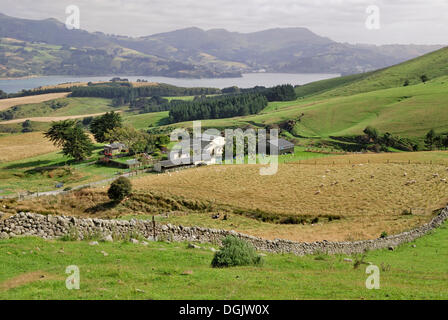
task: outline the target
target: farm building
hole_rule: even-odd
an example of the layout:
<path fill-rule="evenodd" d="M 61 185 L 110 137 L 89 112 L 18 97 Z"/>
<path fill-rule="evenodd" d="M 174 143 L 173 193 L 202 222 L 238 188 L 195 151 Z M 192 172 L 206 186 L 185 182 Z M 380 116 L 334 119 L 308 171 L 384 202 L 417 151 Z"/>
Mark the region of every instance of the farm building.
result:
<path fill-rule="evenodd" d="M 195 166 L 192 161 L 188 160 L 189 161 L 183 160 L 184 161 L 178 163 L 171 160 L 165 160 L 159 162 L 154 165 L 154 171 L 158 172 L 162 172 L 174 170 L 178 170 L 178 169 L 191 167 Z"/>
<path fill-rule="evenodd" d="M 287 154 L 289 153 L 293 154 L 294 152 L 294 144 L 284 139 L 280 138 L 279 137 L 277 144 L 273 144 L 275 143 L 271 140 L 269 142 L 269 148 L 271 151 L 271 148 L 278 148 L 278 153 L 279 155 L 283 154 Z"/>
<path fill-rule="evenodd" d="M 126 145 L 125 145 L 121 143 L 113 142 L 115 143 L 107 144 L 104 147 L 104 155 L 108 156 L 112 156 L 118 154 L 119 154 L 122 152 L 127 151 Z"/>

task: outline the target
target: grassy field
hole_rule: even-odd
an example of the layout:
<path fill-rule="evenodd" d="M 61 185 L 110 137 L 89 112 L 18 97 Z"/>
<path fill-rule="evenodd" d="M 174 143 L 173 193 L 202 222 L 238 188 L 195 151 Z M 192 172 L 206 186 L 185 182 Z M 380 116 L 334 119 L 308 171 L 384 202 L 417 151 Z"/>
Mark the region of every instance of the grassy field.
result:
<path fill-rule="evenodd" d="M 39 103 L 64 97 L 65 97 L 70 93 L 66 92 L 62 92 L 64 93 L 53 93 L 38 95 L 6 99 L 0 99 L 0 111 L 2 111 L 17 105 L 30 104 Z"/>
<path fill-rule="evenodd" d="M 67 196 L 47 197 L 31 201 L 23 201 L 11 206 L 16 211 L 48 212 L 79 216 L 112 217 L 161 215 L 160 219 L 167 223 L 204 226 L 237 231 L 270 239 L 281 238 L 302 241 L 327 240 L 353 240 L 377 238 L 383 231 L 394 234 L 410 229 L 431 219 L 436 211 L 448 204 L 448 161 L 448 152 L 430 152 L 426 153 L 403 153 L 391 154 L 390 160 L 384 155 L 369 155 L 328 157 L 303 160 L 279 165 L 277 174 L 270 176 L 260 176 L 258 165 L 222 165 L 190 169 L 173 173 L 143 175 L 133 179 L 134 195 L 117 206 L 111 206 L 104 189 L 85 190 Z M 222 214 L 220 219 L 210 218 L 217 213 Z M 287 222 L 290 217 L 299 219 L 295 222 Z"/>
<path fill-rule="evenodd" d="M 336 97 L 345 96 L 391 88 L 402 87 L 407 79 L 410 85 L 421 83 L 420 76 L 425 75 L 431 80 L 448 74 L 448 46 L 439 50 L 394 66 L 367 73 L 320 81 L 305 85 L 297 88 L 297 93 L 300 97 L 314 95 L 319 99 L 331 97 Z"/>
<path fill-rule="evenodd" d="M 263 266 L 216 269 L 209 267 L 214 254 L 208 249 L 211 245 L 201 245 L 202 249 L 187 249 L 187 244 L 154 242 L 147 246 L 137 245 L 126 242 L 102 243 L 98 246 L 91 246 L 87 242 L 46 241 L 35 238 L 20 238 L 0 241 L 0 299 L 227 299 L 418 299 L 448 299 L 448 264 L 448 227 L 447 223 L 430 235 L 399 247 L 394 251 L 383 250 L 368 252 L 364 260 L 378 266 L 380 270 L 380 290 L 366 290 L 366 264 L 354 269 L 353 262 L 345 262 L 343 255 L 329 256 L 320 254 L 312 256 L 299 257 L 288 254 L 266 255 Z M 71 264 L 80 268 L 80 290 L 67 290 L 65 286 L 65 268 Z M 354 262 L 361 257 L 353 255 Z"/>
<path fill-rule="evenodd" d="M 59 183 L 63 183 L 64 187 L 72 187 L 113 177 L 118 173 L 123 173 L 124 169 L 108 167 L 93 163 L 99 156 L 98 151 L 102 150 L 102 145 L 96 145 L 96 149 L 93 156 L 89 159 L 79 163 L 75 163 L 54 148 L 52 144 L 47 145 L 47 141 L 43 139 L 42 145 L 54 151 L 33 156 L 33 151 L 37 153 L 44 152 L 42 149 L 33 149 L 34 145 L 30 145 L 27 149 L 25 144 L 21 144 L 20 148 L 16 146 L 9 147 L 7 146 L 3 149 L 14 149 L 17 155 L 11 154 L 11 161 L 0 163 L 0 195 L 5 195 L 13 193 L 30 191 L 31 192 L 37 192 L 50 191 L 56 189 L 55 185 Z M 4 139 L 10 140 L 12 136 L 0 138 L 0 142 Z M 30 133 L 39 137 L 38 133 Z M 19 135 L 16 137 L 21 137 L 24 135 Z"/>
<path fill-rule="evenodd" d="M 57 150 L 52 143 L 45 138 L 41 132 L 31 132 L 31 133 L 8 135 L 0 137 L 0 165 L 5 162 L 14 161 L 31 157 L 44 154 L 51 153 Z"/>
<path fill-rule="evenodd" d="M 96 114 L 116 110 L 118 109 L 113 107 L 112 108 L 110 99 L 94 98 L 63 98 L 44 102 L 17 106 L 11 110 L 15 119 L 24 119 L 48 116 L 49 117 L 73 116 L 91 114 Z M 56 108 L 51 106 L 59 104 L 63 107 Z"/>

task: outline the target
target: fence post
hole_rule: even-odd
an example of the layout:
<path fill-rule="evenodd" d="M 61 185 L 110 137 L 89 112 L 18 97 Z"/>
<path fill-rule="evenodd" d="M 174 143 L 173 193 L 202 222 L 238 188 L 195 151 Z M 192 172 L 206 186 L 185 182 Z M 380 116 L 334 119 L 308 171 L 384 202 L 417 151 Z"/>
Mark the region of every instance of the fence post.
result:
<path fill-rule="evenodd" d="M 155 227 L 156 229 L 155 218 L 153 214 L 152 218 L 153 232 L 153 240 L 156 241 L 156 231 Z"/>

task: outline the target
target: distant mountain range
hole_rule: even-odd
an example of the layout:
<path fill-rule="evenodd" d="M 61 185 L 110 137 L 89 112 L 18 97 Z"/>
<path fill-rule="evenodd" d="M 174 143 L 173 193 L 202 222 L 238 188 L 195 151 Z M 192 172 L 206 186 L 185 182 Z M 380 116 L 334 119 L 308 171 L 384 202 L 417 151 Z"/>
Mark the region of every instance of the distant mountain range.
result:
<path fill-rule="evenodd" d="M 258 71 L 296 73 L 330 73 L 353 74 L 377 69 L 393 65 L 441 48 L 443 45 L 390 45 L 380 46 L 339 43 L 327 38 L 319 36 L 305 28 L 280 28 L 251 33 L 230 32 L 223 29 L 202 30 L 198 28 L 190 28 L 136 38 L 104 34 L 100 32 L 91 33 L 83 30 L 67 30 L 64 24 L 55 19 L 37 20 L 20 19 L 0 14 L 0 77 L 16 77 L 36 75 L 127 75 L 185 77 L 233 77 L 245 72 L 254 72 Z"/>

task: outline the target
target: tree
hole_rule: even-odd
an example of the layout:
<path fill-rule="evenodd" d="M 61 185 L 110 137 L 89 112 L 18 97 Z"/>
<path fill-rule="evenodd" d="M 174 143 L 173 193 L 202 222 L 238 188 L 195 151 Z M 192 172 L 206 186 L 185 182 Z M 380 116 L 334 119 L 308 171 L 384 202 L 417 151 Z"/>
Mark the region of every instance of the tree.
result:
<path fill-rule="evenodd" d="M 63 120 L 65 121 L 53 122 L 53 123 L 49 130 L 44 133 L 45 137 L 52 141 L 55 146 L 62 147 L 64 155 L 72 157 L 77 161 L 83 160 L 92 154 L 93 144 L 78 122 L 71 120 Z"/>
<path fill-rule="evenodd" d="M 448 147 L 448 135 L 444 135 L 446 136 L 443 136 L 442 142 L 443 146 L 445 149 L 445 151 Z"/>
<path fill-rule="evenodd" d="M 425 83 L 429 80 L 427 76 L 425 75 L 421 75 L 420 78 L 423 83 Z"/>
<path fill-rule="evenodd" d="M 405 80 L 404 84 L 402 85 L 405 86 L 409 86 L 410 82 L 409 84 L 409 80 Z"/>
<path fill-rule="evenodd" d="M 50 140 L 57 147 L 62 147 L 67 139 L 70 131 L 75 125 L 77 121 L 71 120 L 62 120 L 64 121 L 54 122 L 53 121 L 52 125 L 49 130 L 44 133 L 44 136 Z"/>
<path fill-rule="evenodd" d="M 368 136 L 368 138 L 374 142 L 376 142 L 378 139 L 379 134 L 377 130 L 377 129 L 374 128 L 370 126 L 367 126 L 363 132 Z"/>
<path fill-rule="evenodd" d="M 108 196 L 111 200 L 119 202 L 121 201 L 132 193 L 132 185 L 129 179 L 124 177 L 119 178 L 113 182 L 108 190 Z"/>
<path fill-rule="evenodd" d="M 122 127 L 122 120 L 121 115 L 112 111 L 107 113 L 102 116 L 93 119 L 90 125 L 90 129 L 95 137 L 96 141 L 103 143 L 108 140 L 105 139 L 105 134 L 110 130 L 112 130 L 118 127 Z"/>
<path fill-rule="evenodd" d="M 424 142 L 426 147 L 431 150 L 433 149 L 434 141 L 436 135 L 434 129 L 431 129 L 426 135 Z"/>
<path fill-rule="evenodd" d="M 150 135 L 143 131 L 136 130 L 135 128 L 128 126 L 124 127 L 117 127 L 113 129 L 108 131 L 105 135 L 105 140 L 111 142 L 119 142 L 125 144 L 128 148 L 130 154 L 134 154 L 141 153 L 147 151 L 148 146 L 151 142 Z"/>
<path fill-rule="evenodd" d="M 84 131 L 80 125 L 75 125 L 68 133 L 66 140 L 63 146 L 63 151 L 64 155 L 73 157 L 77 161 L 81 161 L 92 155 L 92 151 L 94 147 L 90 139 Z"/>
<path fill-rule="evenodd" d="M 22 133 L 31 132 L 33 131 L 32 124 L 30 120 L 27 120 L 22 123 Z"/>

